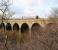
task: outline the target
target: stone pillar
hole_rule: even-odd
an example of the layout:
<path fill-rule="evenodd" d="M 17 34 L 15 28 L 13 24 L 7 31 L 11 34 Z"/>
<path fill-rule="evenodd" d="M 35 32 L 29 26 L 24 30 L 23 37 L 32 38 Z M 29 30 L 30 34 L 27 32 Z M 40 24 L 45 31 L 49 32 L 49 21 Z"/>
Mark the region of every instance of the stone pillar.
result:
<path fill-rule="evenodd" d="M 20 44 L 21 42 L 21 25 L 19 25 L 19 34 Z"/>
<path fill-rule="evenodd" d="M 5 24 L 5 33 L 6 31 L 6 22 Z"/>
<path fill-rule="evenodd" d="M 29 31 L 30 39 L 31 41 L 31 27 L 29 27 Z"/>
<path fill-rule="evenodd" d="M 12 32 L 13 30 L 13 23 L 11 26 L 12 31 L 11 29 Z"/>

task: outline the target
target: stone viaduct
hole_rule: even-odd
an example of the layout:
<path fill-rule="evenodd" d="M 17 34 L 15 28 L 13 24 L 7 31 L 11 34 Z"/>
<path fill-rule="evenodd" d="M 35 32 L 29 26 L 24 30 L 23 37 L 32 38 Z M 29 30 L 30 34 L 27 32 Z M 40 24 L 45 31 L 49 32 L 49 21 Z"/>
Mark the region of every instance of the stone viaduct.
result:
<path fill-rule="evenodd" d="M 11 31 L 16 33 L 20 33 L 18 34 L 21 35 L 24 39 L 26 36 L 26 39 L 32 39 L 30 38 L 34 39 L 35 37 L 34 38 L 35 34 L 36 31 L 36 34 L 40 32 L 41 31 L 43 30 L 39 28 L 45 28 L 47 26 L 45 25 L 54 24 L 49 20 L 40 18 L 38 19 L 9 19 L 3 20 L 3 23 L 1 19 L 0 21 L 0 29 L 2 27 L 3 28 L 3 32 L 9 32 L 9 30 L 11 34 Z M 58 21 L 57 22 L 58 24 Z M 49 27 L 50 27 L 50 26 L 49 25 Z M 25 36 L 22 36 L 23 35 Z"/>
<path fill-rule="evenodd" d="M 16 30 L 19 31 L 24 32 L 29 29 L 29 32 L 31 32 L 31 29 L 36 26 L 46 27 L 44 26 L 52 22 L 48 21 L 50 20 L 40 18 L 38 19 L 9 19 L 3 20 L 3 24 L 1 19 L 0 21 L 0 25 L 4 25 L 3 26 L 5 30 L 10 30 L 8 31 L 12 30 Z"/>

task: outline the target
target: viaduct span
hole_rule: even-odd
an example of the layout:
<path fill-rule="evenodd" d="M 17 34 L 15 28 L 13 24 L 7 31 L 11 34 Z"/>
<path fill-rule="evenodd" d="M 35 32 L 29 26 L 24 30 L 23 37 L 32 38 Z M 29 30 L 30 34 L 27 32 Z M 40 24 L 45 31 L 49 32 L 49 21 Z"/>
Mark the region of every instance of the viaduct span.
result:
<path fill-rule="evenodd" d="M 52 22 L 48 21 L 50 20 L 44 19 L 39 19 L 41 18 L 37 19 L 9 19 L 3 20 L 3 24 L 1 19 L 0 21 L 0 25 L 4 25 L 3 26 L 5 30 L 10 30 L 8 31 L 13 30 L 17 30 L 23 32 L 24 32 L 29 29 L 30 32 L 32 28 L 33 27 L 37 26 L 46 27 L 44 26 Z"/>

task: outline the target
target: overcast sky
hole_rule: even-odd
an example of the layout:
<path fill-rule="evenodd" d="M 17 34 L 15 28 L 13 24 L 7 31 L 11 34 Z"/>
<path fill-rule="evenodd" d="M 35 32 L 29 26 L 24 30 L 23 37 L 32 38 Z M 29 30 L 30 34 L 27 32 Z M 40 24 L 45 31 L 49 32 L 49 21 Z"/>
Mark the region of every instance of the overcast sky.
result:
<path fill-rule="evenodd" d="M 41 17 L 46 17 L 50 12 L 52 8 L 54 8 L 58 7 L 58 0 L 13 0 L 13 5 L 11 7 L 13 11 L 15 11 L 16 14 L 13 16 L 19 17 L 24 16 L 28 16 L 26 17 L 32 16 L 33 17 L 37 15 Z"/>

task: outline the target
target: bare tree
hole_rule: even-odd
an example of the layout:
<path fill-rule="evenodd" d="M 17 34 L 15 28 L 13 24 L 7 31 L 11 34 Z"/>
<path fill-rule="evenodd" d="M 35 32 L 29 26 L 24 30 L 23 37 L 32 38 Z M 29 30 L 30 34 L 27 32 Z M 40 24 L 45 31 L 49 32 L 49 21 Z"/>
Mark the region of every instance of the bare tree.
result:
<path fill-rule="evenodd" d="M 48 17 L 49 20 L 53 22 L 56 22 L 58 19 L 58 8 L 53 8 L 55 9 L 52 9 L 51 13 Z"/>
<path fill-rule="evenodd" d="M 2 23 L 4 19 L 8 19 L 14 15 L 14 11 L 13 13 L 10 9 L 10 4 L 11 6 L 10 0 L 1 0 L 0 5 L 0 18 L 2 19 Z"/>
<path fill-rule="evenodd" d="M 10 6 L 12 3 L 10 1 L 12 0 L 0 0 L 0 17 L 2 24 L 4 21 L 4 20 L 8 19 L 14 15 L 14 13 L 15 12 L 11 11 Z M 6 33 L 5 38 L 6 36 L 5 41 L 5 46 L 7 50 L 8 50 L 7 43 L 8 37 Z M 2 27 L 3 27 L 3 26 L 2 25 Z M 5 32 L 4 31 L 4 33 L 5 33 Z"/>

